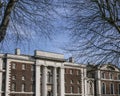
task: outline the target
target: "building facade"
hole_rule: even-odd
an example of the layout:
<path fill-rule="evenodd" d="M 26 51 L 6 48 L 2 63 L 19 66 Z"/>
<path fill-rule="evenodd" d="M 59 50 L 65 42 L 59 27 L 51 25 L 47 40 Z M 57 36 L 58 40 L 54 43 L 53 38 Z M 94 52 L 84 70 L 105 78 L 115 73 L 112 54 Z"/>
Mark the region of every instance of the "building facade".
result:
<path fill-rule="evenodd" d="M 120 96 L 120 72 L 119 68 L 111 64 L 97 65 L 88 65 L 78 64 L 74 63 L 74 62 L 73 58 L 69 58 L 69 60 L 64 59 L 64 55 L 56 53 L 47 52 L 41 51 L 37 51 L 37 49 L 34 53 L 34 56 L 24 55 L 20 53 L 20 49 L 16 49 L 15 54 L 0 54 L 0 96 Z"/>

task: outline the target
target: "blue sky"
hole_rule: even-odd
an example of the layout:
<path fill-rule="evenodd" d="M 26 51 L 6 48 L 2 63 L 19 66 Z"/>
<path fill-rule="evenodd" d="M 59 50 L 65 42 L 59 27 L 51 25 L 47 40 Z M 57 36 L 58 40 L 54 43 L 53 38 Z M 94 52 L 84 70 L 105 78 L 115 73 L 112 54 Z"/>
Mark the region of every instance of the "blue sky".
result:
<path fill-rule="evenodd" d="M 35 38 L 37 37 L 33 37 L 33 40 L 26 42 L 22 41 L 22 42 L 15 43 L 15 41 L 11 40 L 5 40 L 2 45 L 1 48 L 1 53 L 9 53 L 14 54 L 14 52 L 16 48 L 20 48 L 21 50 L 21 54 L 32 55 L 34 54 L 34 50 L 40 50 L 52 52 L 59 53 L 61 53 L 65 55 L 65 58 L 67 58 L 71 55 L 67 53 L 63 50 L 63 46 L 64 48 L 67 43 L 68 45 L 69 37 L 67 33 L 68 32 L 64 30 L 62 26 L 64 26 L 64 22 L 58 18 L 54 23 L 55 30 L 55 34 L 51 36 L 52 38 L 51 40 L 43 38 L 39 39 L 39 37 Z"/>
<path fill-rule="evenodd" d="M 38 39 L 40 38 L 36 35 L 32 37 L 33 39 L 27 42 L 24 42 L 24 40 L 20 42 L 16 43 L 16 41 L 14 41 L 14 34 L 16 34 L 16 33 L 11 31 L 10 34 L 11 35 L 12 35 L 9 39 L 5 39 L 3 43 L 0 44 L 1 53 L 10 53 L 14 54 L 14 50 L 17 48 L 20 48 L 21 50 L 21 54 L 25 54 L 32 55 L 34 54 L 34 50 L 42 50 L 47 51 L 60 53 L 64 54 L 67 59 L 69 55 L 70 54 L 68 54 L 61 48 L 65 47 L 66 43 L 67 45 L 69 40 L 68 32 L 63 28 L 67 25 L 66 24 L 63 18 L 59 16 L 61 15 L 59 14 L 65 14 L 65 12 L 69 11 L 64 9 L 64 8 L 59 7 L 55 10 L 60 13 L 57 14 L 57 15 L 53 13 L 54 17 L 56 17 L 55 21 L 53 22 L 52 22 L 55 28 L 54 33 L 56 33 L 51 36 L 52 38 L 52 40 L 47 39 L 47 40 L 44 38 L 42 38 Z M 21 30 L 21 35 L 24 35 L 24 31 L 22 30 L 21 29 L 21 25 L 19 26 L 18 24 L 18 27 L 17 27 L 20 32 Z M 30 32 L 31 35 L 33 31 L 33 30 L 26 30 Z M 10 26 L 12 25 L 11 23 Z M 26 34 L 25 36 L 27 37 Z M 8 38 L 7 36 L 6 38 Z M 38 31 L 39 33 L 39 30 Z"/>

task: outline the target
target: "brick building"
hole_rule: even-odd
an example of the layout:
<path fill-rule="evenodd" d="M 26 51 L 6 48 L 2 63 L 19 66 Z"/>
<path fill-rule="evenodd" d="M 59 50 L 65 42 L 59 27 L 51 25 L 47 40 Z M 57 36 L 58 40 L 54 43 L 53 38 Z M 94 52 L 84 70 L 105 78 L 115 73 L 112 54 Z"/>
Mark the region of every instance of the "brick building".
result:
<path fill-rule="evenodd" d="M 69 60 L 64 59 L 64 57 L 62 54 L 47 52 L 41 51 L 37 51 L 37 49 L 34 53 L 34 56 L 32 56 L 20 54 L 20 49 L 16 49 L 15 54 L 0 54 L 0 96 L 120 96 L 120 72 L 119 68 L 110 64 L 100 65 L 88 65 L 78 64 L 74 63 L 74 62 L 73 58 L 69 58 Z"/>

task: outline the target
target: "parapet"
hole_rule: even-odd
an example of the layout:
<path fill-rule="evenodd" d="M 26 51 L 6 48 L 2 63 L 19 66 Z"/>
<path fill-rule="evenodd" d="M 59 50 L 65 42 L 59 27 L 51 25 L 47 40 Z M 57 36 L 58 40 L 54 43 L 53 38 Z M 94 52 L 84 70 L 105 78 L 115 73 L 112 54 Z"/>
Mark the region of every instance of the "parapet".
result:
<path fill-rule="evenodd" d="M 35 50 L 34 55 L 36 57 L 41 58 L 45 59 L 43 58 L 54 60 L 61 60 L 65 61 L 64 56 L 65 55 L 57 53 L 47 52 L 43 51 Z"/>

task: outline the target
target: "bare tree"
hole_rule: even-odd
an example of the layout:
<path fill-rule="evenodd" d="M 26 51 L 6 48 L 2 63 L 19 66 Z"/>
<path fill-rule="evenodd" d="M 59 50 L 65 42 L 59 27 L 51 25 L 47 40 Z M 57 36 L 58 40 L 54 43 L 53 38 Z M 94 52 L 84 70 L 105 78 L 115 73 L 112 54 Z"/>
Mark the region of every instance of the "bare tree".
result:
<path fill-rule="evenodd" d="M 53 25 L 52 27 L 51 21 L 53 20 L 52 13 L 53 5 L 52 0 L 0 0 L 0 42 L 4 40 L 5 36 L 10 36 L 9 39 L 18 40 L 22 40 L 35 35 L 36 34 L 40 37 L 47 37 L 49 38 L 52 33 Z"/>
<path fill-rule="evenodd" d="M 71 45 L 67 50 L 71 52 L 76 58 L 78 61 L 83 62 L 88 62 L 101 63 L 106 63 L 110 62 L 114 64 L 120 64 L 120 0 L 68 0 L 64 0 L 64 5 L 69 12 L 68 20 L 69 24 L 68 25 L 70 30 L 71 40 L 72 40 Z"/>

